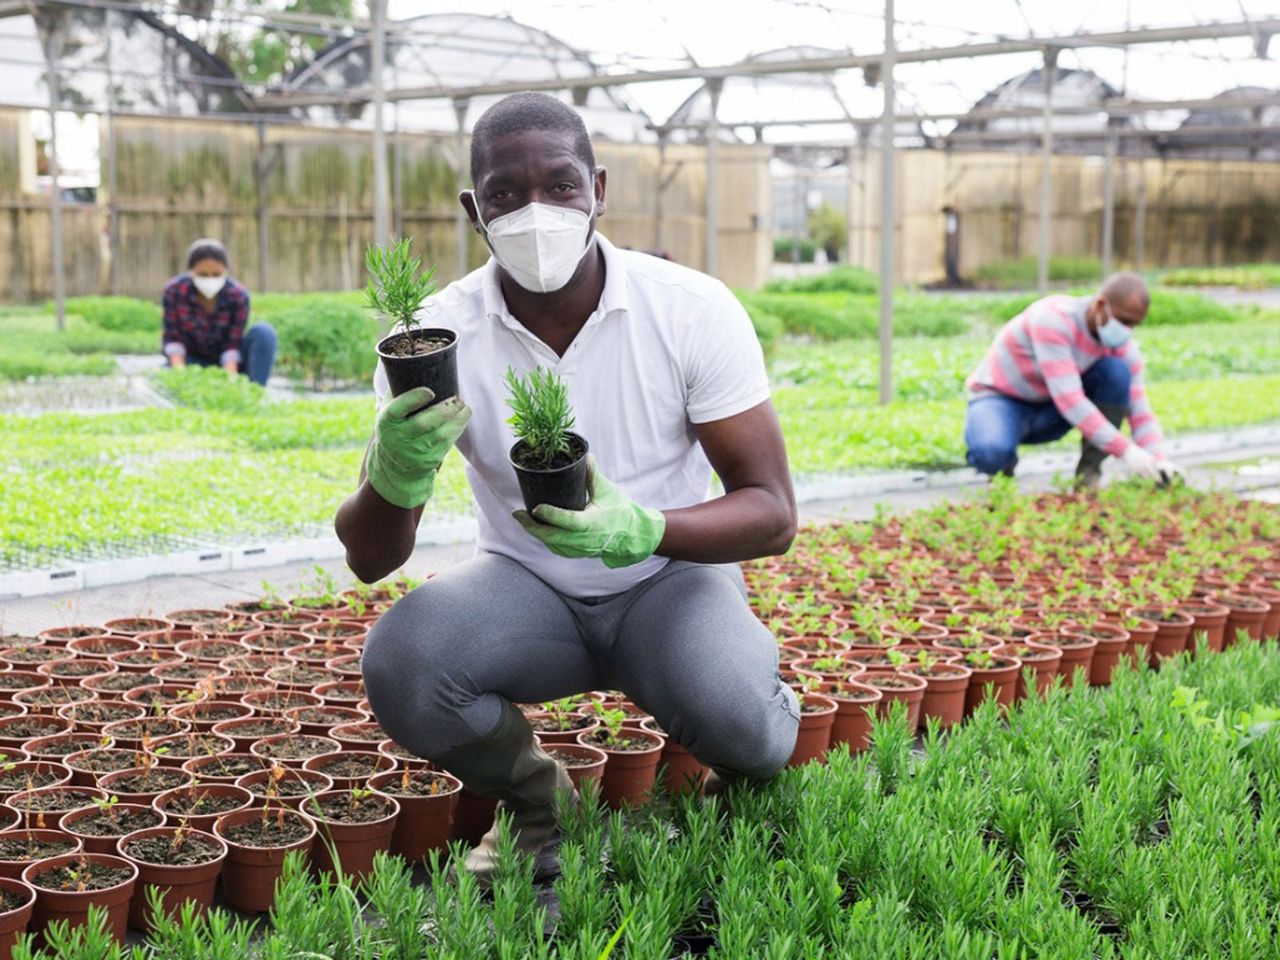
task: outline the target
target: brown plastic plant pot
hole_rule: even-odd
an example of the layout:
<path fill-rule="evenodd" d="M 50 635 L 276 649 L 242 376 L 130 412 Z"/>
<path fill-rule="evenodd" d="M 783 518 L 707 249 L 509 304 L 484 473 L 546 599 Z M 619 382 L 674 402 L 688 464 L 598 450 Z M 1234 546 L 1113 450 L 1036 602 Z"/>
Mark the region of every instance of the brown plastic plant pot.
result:
<path fill-rule="evenodd" d="M 84 733 L 71 733 L 38 738 L 28 741 L 23 751 L 30 759 L 60 762 L 73 753 L 102 746 L 114 746 L 114 740 L 108 735 L 103 735 Z M 13 753 L 5 751 L 6 755 L 12 757 Z"/>
<path fill-rule="evenodd" d="M 1245 638 L 1257 642 L 1263 640 L 1263 628 L 1271 608 L 1267 601 L 1240 593 L 1225 593 L 1214 596 L 1216 600 L 1228 608 L 1229 614 L 1225 624 L 1225 646 L 1229 647 L 1240 641 L 1242 632 Z"/>
<path fill-rule="evenodd" d="M 354 707 L 342 707 L 327 705 L 316 696 L 316 704 L 293 707 L 285 711 L 283 716 L 300 724 L 300 732 L 313 736 L 324 736 L 336 725 L 364 721 L 368 716 Z M 322 719 L 309 719 L 313 714 Z"/>
<path fill-rule="evenodd" d="M 328 818 L 316 805 L 331 797 L 348 798 L 350 791 L 333 790 L 310 797 L 301 811 L 317 823 L 317 835 L 312 847 L 312 863 L 314 875 L 320 876 L 326 872 L 337 876 L 339 872 L 353 884 L 364 879 L 372 869 L 375 853 L 389 849 L 400 808 L 396 799 L 383 794 L 372 794 L 388 806 L 386 815 L 369 822 L 350 823 Z"/>
<path fill-rule="evenodd" d="M 1023 663 L 1016 682 L 1014 701 L 1017 702 L 1028 697 L 1027 672 L 1031 672 L 1037 696 L 1043 697 L 1051 690 L 1058 675 L 1062 654 L 1061 649 L 1050 644 L 1027 639 L 1001 645 L 994 653 L 1002 655 L 1016 657 Z"/>
<path fill-rule="evenodd" d="M 333 790 L 334 786 L 332 779 L 325 775 L 314 771 L 284 768 L 283 782 L 303 785 L 302 793 L 295 790 L 288 793 L 277 792 L 271 801 L 281 803 L 296 810 L 302 810 L 309 795 L 316 795 Z M 253 795 L 253 803 L 256 808 L 267 804 L 266 791 L 268 782 L 273 778 L 272 769 L 267 768 L 242 775 L 234 783 L 247 790 Z"/>
<path fill-rule="evenodd" d="M 334 752 L 308 758 L 301 769 L 322 773 L 333 781 L 334 789 L 345 790 L 365 786 L 370 777 L 381 773 L 392 772 L 399 766 L 394 759 L 374 750 L 357 750 L 346 748 Z M 337 773 L 334 769 L 335 765 L 352 758 L 358 758 L 365 766 L 369 767 L 369 771 L 355 775 Z"/>
<path fill-rule="evenodd" d="M 391 841 L 390 852 L 399 855 L 412 862 L 423 861 L 432 851 L 444 849 L 448 844 L 462 787 L 461 781 L 451 775 L 437 771 L 408 771 L 410 782 L 430 779 L 441 786 L 435 794 L 411 794 L 403 790 L 405 771 L 389 771 L 377 774 L 368 780 L 369 787 L 394 798 L 400 807 Z"/>
<path fill-rule="evenodd" d="M 959 724 L 964 716 L 965 701 L 972 671 L 962 664 L 941 662 L 928 665 L 913 663 L 899 667 L 900 672 L 921 676 L 927 684 L 921 703 L 921 724 L 933 717 L 943 729 Z"/>
<path fill-rule="evenodd" d="M 32 670 L 18 669 L 12 669 L 0 672 L 0 701 L 13 701 L 14 696 L 19 693 L 47 688 L 52 685 L 51 679 Z"/>
<path fill-rule="evenodd" d="M 1265 601 L 1271 606 L 1262 625 L 1261 631 L 1263 639 L 1273 639 L 1280 638 L 1280 589 L 1274 589 L 1263 586 L 1255 586 L 1252 591 L 1253 596 Z"/>
<path fill-rule="evenodd" d="M 834 700 L 818 694 L 806 693 L 803 698 L 796 741 L 787 766 L 800 766 L 811 761 L 825 762 L 825 755 L 830 746 L 832 729 L 836 712 L 836 704 Z"/>
<path fill-rule="evenodd" d="M 211 832 L 215 822 L 222 815 L 255 806 L 255 799 L 252 793 L 246 789 L 232 784 L 211 784 L 193 782 L 187 785 L 163 792 L 152 801 L 152 809 L 161 814 L 171 823 L 179 824 L 185 821 L 193 829 Z M 200 812 L 202 803 L 214 799 L 235 801 L 235 805 L 219 811 L 204 813 Z"/>
<path fill-rule="evenodd" d="M 922 701 L 928 683 L 923 678 L 894 672 L 868 672 L 858 677 L 858 682 L 876 690 L 881 693 L 881 698 L 876 705 L 877 714 L 882 720 L 888 718 L 894 702 L 902 702 L 906 710 L 907 730 L 914 731 L 918 728 Z"/>
<path fill-rule="evenodd" d="M 275 846 L 257 846 L 238 843 L 227 836 L 225 831 L 236 826 L 261 820 L 263 809 L 253 808 L 224 814 L 215 821 L 212 832 L 227 845 L 228 852 L 222 868 L 222 895 L 227 905 L 242 912 L 258 913 L 270 910 L 274 904 L 275 886 L 282 873 L 285 856 L 293 850 L 301 851 L 309 859 L 316 833 L 315 821 L 287 805 L 283 813 L 275 806 L 267 812 L 273 824 L 281 817 L 305 825 L 307 832 L 305 837 Z"/>
<path fill-rule="evenodd" d="M 223 659 L 246 654 L 247 648 L 238 641 L 222 639 L 211 639 L 205 638 L 184 641 L 176 645 L 175 650 L 190 661 L 206 667 L 219 668 Z"/>
<path fill-rule="evenodd" d="M 267 737 L 288 735 L 302 732 L 300 723 L 282 716 L 264 715 L 222 721 L 213 725 L 212 732 L 230 739 L 234 743 L 233 751 L 240 753 L 249 752 L 254 743 Z"/>
<path fill-rule="evenodd" d="M 86 806 L 64 813 L 58 821 L 59 830 L 80 841 L 85 852 L 115 855 L 117 842 L 121 837 L 142 828 L 142 823 L 114 834 L 90 834 L 79 832 L 75 828 L 80 821 L 100 815 L 97 806 Z M 164 826 L 167 822 L 165 815 L 150 807 L 137 804 L 118 803 L 111 808 L 117 817 L 129 814 L 144 816 L 153 821 L 145 824 L 147 826 Z"/>
<path fill-rule="evenodd" d="M 1205 635 L 1208 649 L 1214 652 L 1223 651 L 1225 644 L 1225 630 L 1230 611 L 1227 607 L 1207 599 L 1185 601 L 1178 606 L 1179 611 L 1192 617 L 1191 642 L 1193 646 L 1201 633 Z"/>
<path fill-rule="evenodd" d="M 29 929 L 41 939 L 45 930 L 52 922 L 65 921 L 73 928 L 86 924 L 90 907 L 94 906 L 106 911 L 106 928 L 118 943 L 124 945 L 130 902 L 134 892 L 138 875 L 137 867 L 128 860 L 112 855 L 85 853 L 60 856 L 31 864 L 22 873 L 21 880 L 36 890 L 36 898 Z M 50 889 L 41 885 L 41 877 L 64 867 L 79 868 L 82 859 L 92 864 L 128 870 L 130 876 L 115 885 L 102 889 L 85 891 Z"/>
<path fill-rule="evenodd" d="M 1130 614 L 1126 611 L 1122 625 L 1130 632 L 1130 643 L 1126 651 L 1125 655 L 1129 660 L 1131 668 L 1137 670 L 1140 662 L 1148 662 L 1149 653 L 1158 629 L 1157 624 L 1150 620 Z"/>
<path fill-rule="evenodd" d="M 602 743 L 592 739 L 590 734 L 579 734 L 579 743 L 596 747 L 606 753 L 608 758 L 601 778 L 600 791 L 602 800 L 613 809 L 619 809 L 624 806 L 637 806 L 647 803 L 652 793 L 664 743 L 661 736 L 641 730 L 625 730 L 626 736 L 649 741 L 649 747 L 638 751 L 627 751 L 615 750 Z"/>
<path fill-rule="evenodd" d="M 117 785 L 119 781 L 142 773 L 145 768 L 135 767 L 106 774 L 98 778 L 98 789 L 119 797 L 120 801 L 148 806 L 162 793 L 193 782 L 194 776 L 181 768 L 163 767 L 156 765 L 151 768 L 149 782 L 143 790 L 126 791 Z"/>
<path fill-rule="evenodd" d="M 869 746 L 873 719 L 877 705 L 882 698 L 881 692 L 852 679 L 844 681 L 823 683 L 815 691 L 833 700 L 836 704 L 836 711 L 831 730 L 830 749 L 845 743 L 851 753 L 861 752 Z"/>
<path fill-rule="evenodd" d="M 64 852 L 68 855 L 79 853 L 83 848 L 83 839 L 53 828 L 52 823 L 49 828 L 28 830 L 13 828 L 0 832 L 0 842 L 16 840 L 26 844 L 28 839 L 39 842 L 55 842 L 71 845 Z M 48 854 L 37 851 L 33 857 L 22 856 L 10 859 L 0 859 L 0 877 L 12 879 L 20 879 L 26 867 L 33 863 L 51 859 Z"/>
<path fill-rule="evenodd" d="M 252 754 L 232 752 L 223 754 L 190 758 L 182 764 L 182 769 L 190 773 L 201 783 L 236 783 L 241 777 L 267 769 L 270 764 L 267 760 Z"/>
<path fill-rule="evenodd" d="M 0 960 L 10 960 L 20 934 L 25 933 L 32 915 L 36 898 L 36 890 L 19 879 L 9 878 L 0 878 L 0 890 L 20 897 L 22 901 L 18 906 L 0 914 Z"/>
<path fill-rule="evenodd" d="M 534 728 L 539 743 L 545 746 L 552 744 L 573 744 L 578 742 L 578 734 L 583 733 L 590 734 L 599 729 L 600 725 L 598 720 L 580 711 L 576 711 L 571 715 L 580 725 L 563 730 L 557 729 L 540 729 L 538 723 L 554 724 L 556 722 L 554 713 L 547 711 L 539 710 L 526 714 L 526 718 Z"/>
<path fill-rule="evenodd" d="M 71 785 L 81 787 L 95 787 L 99 777 L 111 772 L 131 768 L 136 762 L 136 754 L 132 751 L 122 750 L 106 747 L 95 747 L 68 755 L 61 761 L 72 770 Z M 89 760 L 102 758 L 111 760 L 110 765 L 102 769 L 96 769 L 86 764 Z"/>
<path fill-rule="evenodd" d="M 46 714 L 42 716 L 30 715 L 11 716 L 0 720 L 0 752 L 22 750 L 29 741 L 72 733 L 74 729 L 74 723 L 63 718 Z"/>
<path fill-rule="evenodd" d="M 1190 615 L 1177 611 L 1172 611 L 1168 618 L 1162 618 L 1159 610 L 1140 609 L 1134 611 L 1135 615 L 1155 622 L 1156 630 L 1148 648 L 1148 661 L 1151 666 L 1157 667 L 1165 660 L 1171 659 L 1187 649 L 1194 620 Z"/>
<path fill-rule="evenodd" d="M 653 717 L 649 717 L 642 722 L 640 729 L 663 736 L 664 744 L 660 757 L 659 774 L 665 791 L 670 794 L 699 793 L 710 771 L 681 744 L 664 731 Z"/>
<path fill-rule="evenodd" d="M 603 750 L 596 747 L 576 744 L 553 744 L 545 745 L 544 750 L 564 767 L 575 789 L 581 791 L 585 782 L 589 780 L 599 781 L 603 773 L 608 757 Z"/>
<path fill-rule="evenodd" d="M 46 787 L 15 793 L 4 801 L 5 805 L 20 813 L 19 827 L 27 829 L 47 829 L 55 826 L 62 814 L 92 803 L 95 798 L 106 800 L 109 794 L 101 788 L 64 785 Z"/>
<path fill-rule="evenodd" d="M 375 720 L 366 719 L 335 725 L 327 735 L 338 741 L 344 750 L 376 751 L 379 743 L 387 738 L 387 734 Z"/>
<path fill-rule="evenodd" d="M 1093 660 L 1098 647 L 1098 641 L 1083 632 L 1069 629 L 1061 629 L 1057 633 L 1045 636 L 1044 642 L 1062 650 L 1062 658 L 1059 665 L 1059 675 L 1068 686 L 1074 683 L 1077 671 L 1083 672 L 1086 682 L 1090 674 Z"/>
<path fill-rule="evenodd" d="M 1129 632 L 1120 626 L 1106 623 L 1098 623 L 1090 627 L 1082 628 L 1077 632 L 1095 640 L 1097 644 L 1090 662 L 1088 681 L 1091 686 L 1110 686 L 1112 675 L 1132 640 Z"/>
<path fill-rule="evenodd" d="M 129 902 L 128 923 L 133 928 L 150 932 L 152 928 L 148 889 L 155 886 L 160 892 L 162 910 L 171 916 L 187 901 L 194 903 L 196 916 L 202 915 L 212 906 L 217 880 L 228 851 L 225 842 L 209 832 L 171 826 L 163 826 L 136 831 L 117 840 L 117 855 L 135 865 L 138 871 L 137 885 Z M 135 841 L 156 837 L 173 837 L 178 829 L 186 829 L 186 835 L 215 843 L 220 851 L 214 858 L 192 864 L 176 865 L 153 863 L 138 859 L 128 852 Z"/>
<path fill-rule="evenodd" d="M 185 721 L 191 724 L 193 730 L 200 733 L 211 732 L 215 724 L 236 719 L 244 719 L 254 715 L 253 708 L 235 700 L 207 700 L 197 703 L 180 705 L 170 708 L 167 715 L 173 718 Z"/>
<path fill-rule="evenodd" d="M 64 763 L 47 760 L 12 760 L 6 754 L 5 765 L 13 765 L 2 773 L 5 783 L 0 783 L 0 801 L 6 800 L 15 794 L 39 787 L 52 787 L 72 784 L 73 770 Z M 31 788 L 25 785 L 31 783 Z"/>
<path fill-rule="evenodd" d="M 152 618 L 136 617 L 134 618 L 118 618 L 105 621 L 101 627 L 104 632 L 130 637 L 174 630 L 175 625 L 172 621 L 161 618 Z"/>
<path fill-rule="evenodd" d="M 256 741 L 252 745 L 249 752 L 270 762 L 275 762 L 289 769 L 302 769 L 309 758 L 340 751 L 340 744 L 331 738 L 320 736 L 308 736 L 304 734 L 288 734 L 264 738 Z M 314 752 L 308 752 L 304 755 L 296 756 L 280 756 L 281 745 L 287 746 L 289 741 L 305 741 L 314 748 Z"/>
<path fill-rule="evenodd" d="M 165 618 L 181 629 L 193 629 L 196 624 L 213 621 L 226 621 L 231 619 L 233 615 L 224 609 L 193 608 L 170 611 L 165 614 Z"/>
<path fill-rule="evenodd" d="M 992 698 L 1004 709 L 1011 707 L 1015 701 L 1018 677 L 1021 671 L 1022 664 L 1019 658 L 1005 655 L 993 654 L 991 664 L 987 666 L 968 664 L 972 672 L 965 700 L 965 718 L 973 714 L 981 703 Z"/>
<path fill-rule="evenodd" d="M 324 699 L 315 693 L 278 689 L 261 690 L 243 694 L 239 699 L 241 703 L 252 708 L 255 716 L 288 716 L 291 711 L 299 708 L 324 706 Z"/>

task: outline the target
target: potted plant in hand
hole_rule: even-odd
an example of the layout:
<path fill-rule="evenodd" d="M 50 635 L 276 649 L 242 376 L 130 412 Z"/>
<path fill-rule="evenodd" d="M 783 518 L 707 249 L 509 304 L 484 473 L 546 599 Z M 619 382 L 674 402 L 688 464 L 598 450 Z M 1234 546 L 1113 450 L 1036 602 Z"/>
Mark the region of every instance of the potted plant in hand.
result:
<path fill-rule="evenodd" d="M 366 267 L 370 277 L 365 293 L 366 304 L 380 314 L 392 326 L 392 332 L 379 342 L 376 349 L 386 372 L 392 395 L 397 396 L 415 387 L 426 387 L 432 391 L 434 404 L 457 394 L 456 332 L 441 328 L 414 328 L 414 315 L 422 305 L 423 300 L 434 291 L 434 267 L 422 272 L 421 259 L 411 256 L 409 239 L 405 238 L 385 246 L 370 246 L 366 253 Z"/>
<path fill-rule="evenodd" d="M 531 511 L 541 503 L 579 512 L 588 504 L 587 473 L 587 441 L 572 431 L 575 420 L 568 400 L 567 389 L 560 376 L 538 367 L 522 378 L 511 368 L 507 368 L 506 381 L 510 395 L 507 402 L 512 411 L 509 421 L 518 440 L 510 450 L 509 458 L 516 472 L 526 509 Z"/>

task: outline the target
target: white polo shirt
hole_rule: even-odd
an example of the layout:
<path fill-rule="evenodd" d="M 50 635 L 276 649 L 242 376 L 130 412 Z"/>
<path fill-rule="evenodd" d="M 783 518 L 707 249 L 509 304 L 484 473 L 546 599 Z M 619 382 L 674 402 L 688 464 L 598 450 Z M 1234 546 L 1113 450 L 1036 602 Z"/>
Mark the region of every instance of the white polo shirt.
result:
<path fill-rule="evenodd" d="M 422 325 L 456 330 L 459 392 L 474 414 L 458 445 L 476 503 L 479 549 L 515 559 L 563 594 L 581 598 L 611 595 L 633 587 L 664 567 L 667 558 L 655 557 L 629 567 L 611 570 L 598 559 L 563 559 L 525 532 L 510 515 L 524 506 L 508 452 L 514 443 L 504 377 L 509 365 L 522 374 L 542 365 L 564 379 L 576 419 L 575 431 L 586 438 L 600 470 L 631 499 L 644 506 L 664 510 L 691 506 L 709 498 L 712 470 L 691 426 L 735 416 L 763 402 L 771 396 L 762 352 L 746 310 L 720 281 L 694 270 L 639 252 L 619 250 L 597 233 L 607 273 L 600 302 L 562 358 L 514 318 L 505 304 L 494 259 L 427 300 L 417 318 Z M 389 386 L 380 363 L 373 382 L 380 406 L 388 399 Z"/>

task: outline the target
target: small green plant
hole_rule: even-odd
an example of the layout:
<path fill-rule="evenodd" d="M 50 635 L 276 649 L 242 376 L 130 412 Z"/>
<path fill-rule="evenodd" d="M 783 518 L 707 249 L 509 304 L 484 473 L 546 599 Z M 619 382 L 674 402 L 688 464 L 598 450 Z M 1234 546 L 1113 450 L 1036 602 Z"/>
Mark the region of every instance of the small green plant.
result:
<path fill-rule="evenodd" d="M 558 457 L 569 456 L 572 451 L 570 433 L 575 423 L 565 384 L 557 374 L 539 367 L 531 371 L 526 378 L 522 378 L 514 369 L 509 367 L 505 379 L 510 395 L 507 402 L 513 413 L 507 422 L 513 427 L 517 439 L 524 443 L 529 466 L 546 468 L 552 466 Z"/>
<path fill-rule="evenodd" d="M 604 731 L 604 739 L 606 744 L 611 746 L 619 743 L 622 738 L 623 725 L 626 719 L 626 714 L 624 710 L 617 708 L 607 708 L 597 701 L 593 703 L 593 709 L 599 719 Z"/>
<path fill-rule="evenodd" d="M 367 248 L 365 262 L 369 277 L 365 293 L 366 305 L 378 312 L 388 323 L 391 329 L 407 334 L 413 326 L 415 313 L 421 306 L 424 299 L 434 291 L 434 266 L 422 271 L 422 259 L 412 256 L 409 237 L 382 246 L 372 245 Z"/>

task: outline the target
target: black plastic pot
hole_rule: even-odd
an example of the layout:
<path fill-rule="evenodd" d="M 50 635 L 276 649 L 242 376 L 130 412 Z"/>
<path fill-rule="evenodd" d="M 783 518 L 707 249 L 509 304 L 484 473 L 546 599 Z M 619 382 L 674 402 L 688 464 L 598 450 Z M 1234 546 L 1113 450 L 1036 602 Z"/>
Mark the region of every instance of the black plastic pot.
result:
<path fill-rule="evenodd" d="M 587 475 L 587 463 L 588 445 L 585 439 L 576 434 L 570 434 L 578 447 L 578 456 L 571 464 L 546 470 L 530 469 L 522 466 L 516 461 L 515 454 L 523 445 L 523 441 L 518 441 L 509 451 L 509 459 L 516 472 L 526 509 L 531 512 L 536 505 L 543 504 L 576 511 L 584 510 L 588 502 Z"/>
<path fill-rule="evenodd" d="M 425 328 L 388 335 L 379 342 L 376 349 L 386 372 L 392 395 L 397 396 L 417 387 L 425 386 L 433 392 L 434 398 L 430 406 L 458 394 L 458 381 L 456 357 L 457 337 L 455 332 L 442 328 Z M 386 350 L 388 344 L 407 337 L 449 340 L 448 346 L 428 354 L 408 356 L 395 356 Z"/>

